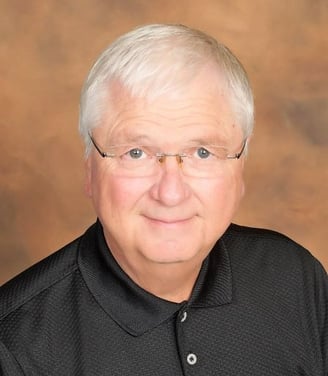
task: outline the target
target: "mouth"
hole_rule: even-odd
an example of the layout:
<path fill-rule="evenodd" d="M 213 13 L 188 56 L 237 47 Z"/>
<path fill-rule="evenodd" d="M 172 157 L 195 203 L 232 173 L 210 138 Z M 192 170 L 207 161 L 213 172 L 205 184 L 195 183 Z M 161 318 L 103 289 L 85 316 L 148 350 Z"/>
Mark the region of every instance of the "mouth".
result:
<path fill-rule="evenodd" d="M 176 218 L 160 218 L 154 217 L 144 216 L 147 220 L 154 224 L 156 224 L 166 226 L 176 226 L 183 225 L 189 223 L 192 219 L 194 217 Z"/>

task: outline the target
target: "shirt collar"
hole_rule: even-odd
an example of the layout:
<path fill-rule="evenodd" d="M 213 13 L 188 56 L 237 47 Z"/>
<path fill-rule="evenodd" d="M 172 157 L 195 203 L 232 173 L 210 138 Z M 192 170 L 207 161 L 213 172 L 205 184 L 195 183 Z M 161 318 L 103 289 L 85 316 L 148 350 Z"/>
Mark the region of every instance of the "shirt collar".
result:
<path fill-rule="evenodd" d="M 232 278 L 229 257 L 223 241 L 219 241 L 204 261 L 189 301 L 179 304 L 164 300 L 149 293 L 134 283 L 119 266 L 110 251 L 106 243 L 101 225 L 99 221 L 83 235 L 79 248 L 79 266 L 83 277 L 89 289 L 99 304 L 116 323 L 127 332 L 134 336 L 140 335 L 154 328 L 177 313 L 182 306 L 186 305 L 196 308 L 205 308 L 230 303 L 232 299 Z"/>

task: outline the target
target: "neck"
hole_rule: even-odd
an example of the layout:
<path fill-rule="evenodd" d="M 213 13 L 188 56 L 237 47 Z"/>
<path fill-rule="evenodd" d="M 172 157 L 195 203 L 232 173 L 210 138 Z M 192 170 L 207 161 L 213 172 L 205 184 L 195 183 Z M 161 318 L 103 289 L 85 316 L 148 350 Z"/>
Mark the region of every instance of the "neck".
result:
<path fill-rule="evenodd" d="M 193 262 L 189 262 L 165 264 L 161 264 L 150 262 L 148 263 L 147 268 L 143 267 L 142 270 L 135 268 L 125 260 L 121 260 L 117 255 L 113 254 L 114 257 L 126 274 L 139 286 L 150 293 L 165 300 L 178 303 L 189 299 L 202 264 L 196 264 Z"/>
<path fill-rule="evenodd" d="M 155 268 L 152 273 L 148 273 L 144 276 L 139 273 L 134 280 L 136 283 L 147 291 L 161 298 L 169 301 L 178 303 L 189 300 L 195 283 L 199 273 L 201 265 L 187 269 L 185 264 L 176 264 L 172 265 L 168 264 L 160 265 Z"/>

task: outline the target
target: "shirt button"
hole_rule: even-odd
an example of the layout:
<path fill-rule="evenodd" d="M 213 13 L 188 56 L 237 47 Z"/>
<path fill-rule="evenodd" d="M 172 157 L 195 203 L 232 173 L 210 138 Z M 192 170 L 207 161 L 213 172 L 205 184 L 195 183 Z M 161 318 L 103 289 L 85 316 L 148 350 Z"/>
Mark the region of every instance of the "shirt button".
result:
<path fill-rule="evenodd" d="M 195 354 L 191 353 L 190 352 L 187 356 L 187 361 L 189 365 L 195 365 L 197 362 L 197 356 Z"/>
<path fill-rule="evenodd" d="M 184 311 L 181 318 L 181 322 L 184 322 L 186 320 L 187 316 L 187 312 L 185 311 Z"/>

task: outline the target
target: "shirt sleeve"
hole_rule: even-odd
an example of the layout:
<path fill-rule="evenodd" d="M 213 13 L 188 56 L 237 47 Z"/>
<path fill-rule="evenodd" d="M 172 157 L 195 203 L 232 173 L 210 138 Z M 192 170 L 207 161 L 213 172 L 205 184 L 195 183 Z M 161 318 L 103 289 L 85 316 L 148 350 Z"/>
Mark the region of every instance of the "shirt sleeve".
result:
<path fill-rule="evenodd" d="M 0 340 L 0 375 L 3 376 L 22 376 L 25 374 L 24 373 L 20 366 L 14 357 L 8 350 L 2 342 Z"/>

